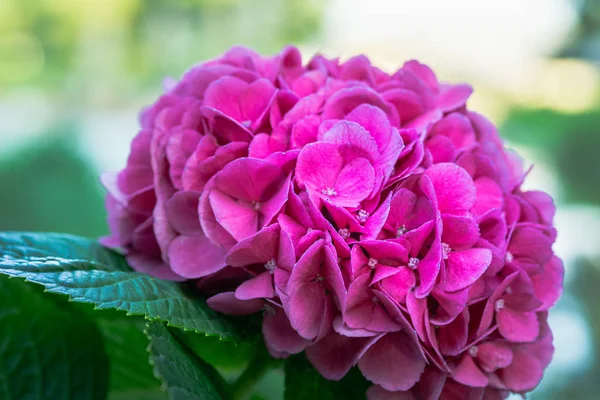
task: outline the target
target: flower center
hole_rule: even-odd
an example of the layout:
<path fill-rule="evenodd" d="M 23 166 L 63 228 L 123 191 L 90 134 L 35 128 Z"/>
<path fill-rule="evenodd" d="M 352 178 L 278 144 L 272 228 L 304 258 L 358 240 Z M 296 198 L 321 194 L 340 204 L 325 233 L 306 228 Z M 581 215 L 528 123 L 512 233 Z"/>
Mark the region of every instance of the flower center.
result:
<path fill-rule="evenodd" d="M 350 235 L 350 233 L 348 229 L 346 228 L 342 228 L 338 230 L 339 235 L 344 239 L 348 238 Z"/>
<path fill-rule="evenodd" d="M 242 121 L 241 124 L 243 126 L 246 128 L 250 128 L 252 123 L 252 121 L 250 120 L 244 120 L 246 121 Z"/>
<path fill-rule="evenodd" d="M 502 310 L 505 306 L 505 302 L 504 299 L 500 299 L 496 301 L 495 306 L 495 310 L 498 311 Z"/>
<path fill-rule="evenodd" d="M 478 347 L 476 346 L 471 346 L 468 350 L 469 355 L 472 357 L 476 357 L 478 352 Z"/>
<path fill-rule="evenodd" d="M 323 188 L 321 191 L 322 194 L 329 197 L 333 197 L 337 196 L 337 191 L 333 188 Z"/>
<path fill-rule="evenodd" d="M 273 274 L 275 269 L 277 266 L 276 262 L 274 259 L 270 259 L 267 263 L 264 264 L 264 268 L 271 274 Z"/>
<path fill-rule="evenodd" d="M 369 216 L 369 214 L 366 210 L 362 209 L 357 212 L 357 217 L 359 221 L 365 223 Z"/>
<path fill-rule="evenodd" d="M 449 254 L 451 251 L 452 250 L 448 244 L 444 243 L 442 243 L 442 255 L 443 259 L 448 259 Z"/>
<path fill-rule="evenodd" d="M 403 225 L 398 228 L 396 233 L 396 237 L 401 237 L 405 232 L 406 234 L 407 229 L 405 225 Z"/>
<path fill-rule="evenodd" d="M 508 286 L 505 291 L 507 294 L 512 294 L 513 292 L 512 288 L 509 286 Z"/>
<path fill-rule="evenodd" d="M 377 304 L 379 303 L 379 299 L 375 296 L 372 297 L 372 302 L 373 304 Z"/>
<path fill-rule="evenodd" d="M 325 279 L 324 277 L 319 274 L 317 274 L 317 276 L 315 280 L 315 281 L 319 283 L 323 283 Z"/>
<path fill-rule="evenodd" d="M 417 258 L 413 257 L 411 258 L 410 258 L 408 263 L 408 267 L 412 269 L 416 269 L 419 264 L 420 260 Z"/>
<path fill-rule="evenodd" d="M 256 211 L 260 210 L 261 206 L 261 203 L 256 201 L 252 201 L 251 203 L 252 205 L 254 210 Z"/>
<path fill-rule="evenodd" d="M 375 268 L 378 263 L 378 261 L 377 260 L 373 258 L 369 258 L 367 265 L 371 268 Z"/>

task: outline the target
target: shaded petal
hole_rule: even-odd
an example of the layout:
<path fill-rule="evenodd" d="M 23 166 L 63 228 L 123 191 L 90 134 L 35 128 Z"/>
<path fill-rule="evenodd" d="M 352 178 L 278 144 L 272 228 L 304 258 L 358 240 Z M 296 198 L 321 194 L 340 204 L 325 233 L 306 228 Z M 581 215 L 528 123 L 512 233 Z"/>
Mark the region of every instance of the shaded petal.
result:
<path fill-rule="evenodd" d="M 207 299 L 207 305 L 212 309 L 223 314 L 234 315 L 246 315 L 255 313 L 261 310 L 264 306 L 264 301 L 260 299 L 248 300 L 240 300 L 236 298 L 233 292 L 222 292 Z"/>

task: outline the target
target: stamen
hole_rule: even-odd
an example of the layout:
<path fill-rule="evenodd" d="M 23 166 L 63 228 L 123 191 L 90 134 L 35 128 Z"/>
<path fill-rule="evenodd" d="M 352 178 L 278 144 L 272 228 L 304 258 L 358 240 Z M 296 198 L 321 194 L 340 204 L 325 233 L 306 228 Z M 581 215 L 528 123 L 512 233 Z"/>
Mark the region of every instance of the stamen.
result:
<path fill-rule="evenodd" d="M 271 274 L 273 274 L 275 269 L 277 266 L 276 261 L 273 259 L 272 259 L 268 261 L 268 262 L 264 264 L 264 268 Z"/>
<path fill-rule="evenodd" d="M 256 211 L 260 210 L 261 206 L 261 203 L 256 201 L 252 201 L 253 209 Z"/>
<path fill-rule="evenodd" d="M 512 288 L 509 286 L 508 286 L 505 291 L 507 294 L 512 294 L 513 292 Z"/>
<path fill-rule="evenodd" d="M 504 299 L 500 299 L 496 301 L 495 306 L 495 310 L 498 311 L 502 310 L 505 306 L 505 302 Z"/>
<path fill-rule="evenodd" d="M 468 350 L 469 355 L 472 357 L 476 357 L 478 352 L 478 347 L 476 346 L 471 346 Z"/>
<path fill-rule="evenodd" d="M 373 258 L 369 258 L 367 265 L 371 268 L 375 268 L 378 263 L 378 261 L 377 260 Z"/>
<path fill-rule="evenodd" d="M 366 210 L 362 209 L 357 212 L 357 217 L 359 221 L 365 223 L 369 216 L 369 214 Z"/>
<path fill-rule="evenodd" d="M 322 194 L 329 197 L 333 197 L 337 196 L 337 193 L 335 189 L 331 188 L 323 188 L 321 191 Z"/>
<path fill-rule="evenodd" d="M 407 266 L 412 269 L 416 269 L 418 267 L 420 260 L 417 258 L 413 257 L 409 259 L 409 262 Z"/>
<path fill-rule="evenodd" d="M 348 229 L 346 228 L 342 228 L 338 230 L 339 235 L 344 239 L 348 238 L 350 235 L 350 233 Z"/>
<path fill-rule="evenodd" d="M 505 257 L 506 264 L 507 263 L 511 263 L 514 259 L 514 257 L 512 253 L 508 251 L 507 250 Z"/>
<path fill-rule="evenodd" d="M 401 237 L 407 230 L 406 226 L 403 225 L 398 228 L 396 233 L 396 237 Z"/>
<path fill-rule="evenodd" d="M 451 251 L 451 249 L 449 245 L 445 243 L 442 243 L 442 255 L 443 259 L 448 259 L 449 254 Z"/>
<path fill-rule="evenodd" d="M 324 277 L 318 274 L 317 275 L 317 276 L 315 280 L 317 282 L 322 283 L 325 279 Z"/>
<path fill-rule="evenodd" d="M 266 315 L 273 315 L 276 313 L 276 309 L 271 305 L 269 304 L 265 304 L 263 308 L 263 314 Z"/>

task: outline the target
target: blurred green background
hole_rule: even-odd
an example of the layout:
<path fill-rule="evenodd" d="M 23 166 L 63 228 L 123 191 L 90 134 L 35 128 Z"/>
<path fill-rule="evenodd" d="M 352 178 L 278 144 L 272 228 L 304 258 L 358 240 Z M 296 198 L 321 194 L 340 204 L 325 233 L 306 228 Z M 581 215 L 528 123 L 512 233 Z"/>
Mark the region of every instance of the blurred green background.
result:
<path fill-rule="evenodd" d="M 551 315 L 556 347 L 555 361 L 531 399 L 597 399 L 600 387 L 600 231 L 600 0 L 505 0 L 501 2 L 473 0 L 324 0 L 0 0 L 0 230 L 27 230 L 67 232 L 93 237 L 107 233 L 102 191 L 97 178 L 101 170 L 116 170 L 124 166 L 129 142 L 137 132 L 137 111 L 159 95 L 164 77 L 179 77 L 191 64 L 215 56 L 234 44 L 245 44 L 265 53 L 274 53 L 287 43 L 297 44 L 307 57 L 314 52 L 346 56 L 362 52 L 388 71 L 414 57 L 431 65 L 442 80 L 471 82 L 477 89 L 469 105 L 497 122 L 509 146 L 516 149 L 534 166 L 526 186 L 549 191 L 558 204 L 556 223 L 560 233 L 554 249 L 564 258 L 567 270 L 565 295 Z M 276 380 L 273 375 L 261 385 L 263 392 L 277 398 Z"/>

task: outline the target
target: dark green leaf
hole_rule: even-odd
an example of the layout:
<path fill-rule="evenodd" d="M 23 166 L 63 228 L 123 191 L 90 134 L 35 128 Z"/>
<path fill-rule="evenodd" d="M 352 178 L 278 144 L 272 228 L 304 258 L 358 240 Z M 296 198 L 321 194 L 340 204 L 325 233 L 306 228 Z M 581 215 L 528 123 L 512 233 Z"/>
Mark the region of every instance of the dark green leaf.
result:
<path fill-rule="evenodd" d="M 50 400 L 93 399 L 105 399 L 108 385 L 108 363 L 102 342 L 102 337 L 95 324 L 79 313 L 73 313 L 70 309 L 60 308 L 20 281 L 0 276 L 0 395 L 3 399 L 10 400 L 46 399 Z"/>
<path fill-rule="evenodd" d="M 101 320 L 97 322 L 104 339 L 105 347 L 110 360 L 110 399 L 129 398 L 140 399 L 142 392 L 154 399 L 166 399 L 166 394 L 160 388 L 160 381 L 154 376 L 152 368 L 148 362 L 148 340 L 143 331 L 145 325 L 143 320 Z"/>
<path fill-rule="evenodd" d="M 146 331 L 150 344 L 148 350 L 150 354 L 150 361 L 154 368 L 155 373 L 162 381 L 170 400 L 217 400 L 229 398 L 226 392 L 226 384 L 215 370 L 208 364 L 199 358 L 175 336 L 171 332 L 164 324 L 155 322 L 148 322 Z"/>
<path fill-rule="evenodd" d="M 285 389 L 284 396 L 285 400 L 336 400 L 340 399 L 349 400 L 364 400 L 366 397 L 366 391 L 370 385 L 356 367 L 352 370 L 340 381 L 330 381 L 321 376 L 317 370 L 308 362 L 304 354 L 301 354 L 290 357 L 285 364 Z"/>
<path fill-rule="evenodd" d="M 43 285 L 46 291 L 68 295 L 72 301 L 94 304 L 97 309 L 116 309 L 125 311 L 130 315 L 144 315 L 147 319 L 164 321 L 173 326 L 209 335 L 216 335 L 223 339 L 240 339 L 247 333 L 238 322 L 218 314 L 207 307 L 205 301 L 189 293 L 181 284 L 161 280 L 130 270 L 123 256 L 105 248 L 93 241 L 69 235 L 28 233 L 0 233 L 0 273 L 22 278 Z"/>

